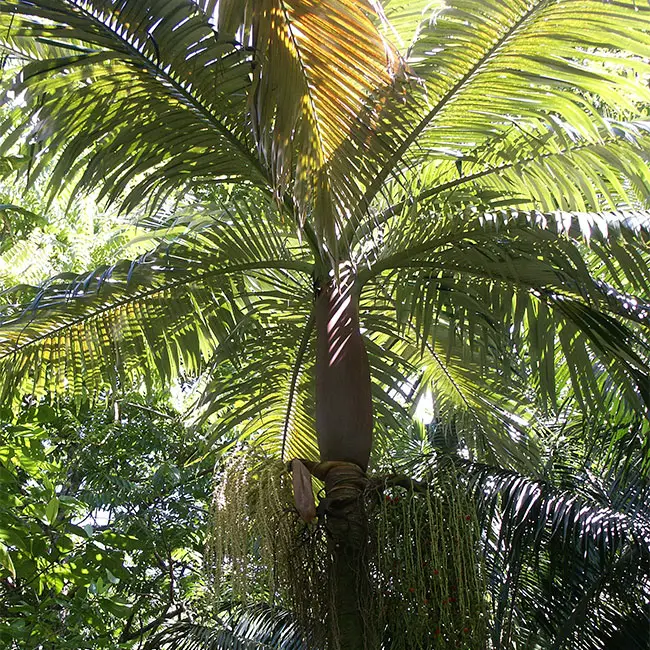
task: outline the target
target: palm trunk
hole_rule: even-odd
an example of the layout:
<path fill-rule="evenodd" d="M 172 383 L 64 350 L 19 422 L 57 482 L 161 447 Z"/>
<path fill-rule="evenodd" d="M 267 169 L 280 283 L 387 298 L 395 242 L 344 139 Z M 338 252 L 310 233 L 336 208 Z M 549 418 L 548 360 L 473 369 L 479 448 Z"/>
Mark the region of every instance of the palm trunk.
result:
<path fill-rule="evenodd" d="M 366 559 L 368 540 L 368 523 L 363 504 L 363 492 L 372 443 L 372 413 L 369 365 L 359 326 L 358 297 L 354 290 L 352 278 L 348 275 L 339 285 L 331 284 L 322 290 L 316 301 L 317 351 L 316 376 L 316 424 L 321 460 L 331 467 L 325 477 L 326 505 L 326 525 L 329 536 L 332 567 L 330 578 L 330 592 L 332 604 L 330 627 L 331 633 L 330 644 L 331 650 L 361 650 L 374 647 L 364 613 L 370 601 L 370 584 Z"/>
<path fill-rule="evenodd" d="M 347 463 L 330 468 L 325 478 L 325 487 L 328 501 L 326 526 L 329 536 L 329 549 L 332 560 L 331 571 L 329 578 L 330 600 L 333 606 L 330 612 L 330 650 L 369 650 L 378 647 L 373 641 L 374 631 L 368 624 L 370 619 L 371 588 L 367 561 L 368 539 L 368 524 L 363 497 L 366 481 L 365 473 L 355 464 Z"/>

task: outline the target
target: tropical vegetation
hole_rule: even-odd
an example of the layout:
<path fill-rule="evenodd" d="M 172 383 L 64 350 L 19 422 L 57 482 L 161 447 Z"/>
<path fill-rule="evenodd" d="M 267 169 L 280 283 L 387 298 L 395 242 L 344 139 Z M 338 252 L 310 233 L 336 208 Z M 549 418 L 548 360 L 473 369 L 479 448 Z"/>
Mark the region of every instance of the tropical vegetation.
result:
<path fill-rule="evenodd" d="M 21 591 L 11 613 L 39 611 L 44 593 L 61 607 L 64 628 L 83 610 L 87 626 L 100 608 L 127 621 L 111 641 L 145 647 L 229 647 L 235 638 L 272 647 L 386 648 L 600 648 L 645 641 L 649 602 L 648 411 L 650 404 L 648 261 L 650 8 L 629 0 L 386 1 L 361 0 L 0 0 L 0 42 L 3 48 L 2 171 L 6 187 L 22 181 L 38 196 L 24 207 L 14 195 L 2 207 L 4 229 L 11 233 L 77 206 L 108 236 L 112 209 L 124 223 L 117 245 L 97 246 L 95 271 L 80 271 L 76 257 L 47 280 L 24 280 L 5 291 L 0 324 L 0 398 L 6 409 L 0 460 L 16 496 L 2 503 L 4 537 L 0 547 L 5 589 L 27 572 L 33 594 Z M 161 592 L 186 582 L 184 559 L 130 541 L 137 520 L 118 516 L 111 531 L 137 547 L 93 562 L 90 578 L 51 569 L 45 554 L 66 554 L 65 568 L 97 543 L 113 549 L 75 519 L 107 504 L 88 501 L 89 482 L 59 475 L 86 453 L 89 440 L 123 436 L 106 455 L 129 478 L 119 448 L 141 459 L 146 497 L 125 489 L 109 507 L 162 518 L 172 549 L 207 549 L 195 563 L 215 606 L 171 622 L 172 603 Z M 168 429 L 159 423 L 169 405 L 149 401 L 173 387 L 194 402 L 187 422 Z M 158 411 L 138 439 L 130 416 L 107 425 L 102 404 L 121 404 Z M 207 502 L 206 484 L 184 480 L 217 464 L 210 517 L 182 507 Z M 32 639 L 36 628 L 13 622 L 1 630 L 5 638 Z M 55 529 L 67 542 L 28 546 Z M 429 401 L 431 413 L 427 427 L 413 417 Z M 141 602 L 149 581 L 157 597 Z"/>

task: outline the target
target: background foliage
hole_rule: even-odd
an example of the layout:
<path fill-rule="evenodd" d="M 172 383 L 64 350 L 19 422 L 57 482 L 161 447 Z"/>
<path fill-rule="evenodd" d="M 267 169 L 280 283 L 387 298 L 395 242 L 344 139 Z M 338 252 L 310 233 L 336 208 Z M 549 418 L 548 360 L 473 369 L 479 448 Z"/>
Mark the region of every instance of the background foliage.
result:
<path fill-rule="evenodd" d="M 188 454 L 197 449 L 197 436 L 183 427 L 177 414 L 161 400 L 146 401 L 136 394 L 115 402 L 110 408 L 84 406 L 79 410 L 60 404 L 56 410 L 46 403 L 25 407 L 17 420 L 3 424 L 0 435 L 0 562 L 3 571 L 0 580 L 0 643 L 9 648 L 103 648 L 130 647 L 171 619 L 187 615 L 205 589 L 201 566 L 213 461 L 208 456 L 189 463 Z"/>

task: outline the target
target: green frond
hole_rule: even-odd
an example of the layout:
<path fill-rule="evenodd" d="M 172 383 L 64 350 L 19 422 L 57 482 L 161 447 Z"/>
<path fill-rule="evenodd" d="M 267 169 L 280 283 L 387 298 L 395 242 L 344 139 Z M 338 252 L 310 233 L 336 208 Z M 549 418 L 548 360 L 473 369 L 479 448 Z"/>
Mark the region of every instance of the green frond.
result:
<path fill-rule="evenodd" d="M 562 124 L 569 124 L 577 136 L 595 144 L 603 141 L 604 117 L 625 118 L 642 113 L 639 106 L 647 101 L 650 94 L 641 80 L 647 72 L 649 8 L 630 1 L 612 3 L 596 0 L 557 2 L 546 0 L 518 0 L 511 2 L 484 2 L 480 0 L 453 0 L 432 20 L 423 24 L 409 58 L 413 72 L 426 83 L 427 100 L 420 103 L 419 117 L 412 122 L 407 137 L 396 142 L 393 152 L 366 191 L 363 204 L 369 205 L 387 179 L 424 162 L 431 167 L 447 165 L 449 160 L 460 160 L 489 142 L 520 129 L 523 134 L 544 124 L 550 132 L 562 130 Z"/>
<path fill-rule="evenodd" d="M 499 202 L 508 197 L 511 203 L 523 208 L 534 208 L 544 211 L 560 210 L 581 212 L 617 209 L 624 205 L 633 206 L 647 204 L 650 185 L 647 160 L 650 149 L 650 123 L 642 120 L 629 122 L 606 119 L 601 122 L 597 139 L 584 137 L 570 124 L 556 119 L 552 127 L 544 123 L 514 124 L 507 130 L 473 148 L 444 157 L 434 156 L 430 163 L 423 166 L 419 177 L 421 185 L 428 189 L 405 201 L 418 203 L 432 197 L 439 202 L 453 202 L 469 192 L 479 196 L 495 196 Z M 388 209 L 394 212 L 398 206 L 392 206 Z"/>
<path fill-rule="evenodd" d="M 198 404 L 200 419 L 212 422 L 211 440 L 231 439 L 234 431 L 242 438 L 252 437 L 267 454 L 281 457 L 285 460 L 296 458 L 318 459 L 315 429 L 314 343 L 310 287 L 294 287 L 293 308 L 275 312 L 271 309 L 260 318 L 260 326 L 249 336 L 228 343 L 228 348 L 216 351 L 209 369 L 209 378 Z"/>
<path fill-rule="evenodd" d="M 397 321 L 414 328 L 419 345 L 435 344 L 442 324 L 465 350 L 479 350 L 484 368 L 500 362 L 505 378 L 516 368 L 534 381 L 540 405 L 556 406 L 569 376 L 578 400 L 586 407 L 597 408 L 602 405 L 611 380 L 622 389 L 625 403 L 648 408 L 648 351 L 645 337 L 650 301 L 646 298 L 650 279 L 647 261 L 647 212 L 632 211 L 614 214 L 526 213 L 513 211 L 483 214 L 473 209 L 462 214 L 441 212 L 416 214 L 407 209 L 385 228 L 385 243 L 376 262 L 360 274 L 362 281 L 393 288 Z"/>
<path fill-rule="evenodd" d="M 492 467 L 470 464 L 464 465 L 479 505 L 479 516 L 488 535 L 486 547 L 486 559 L 492 573 L 493 599 L 495 610 L 495 643 L 505 644 L 514 636 L 529 643 L 581 649 L 599 647 L 628 618 L 643 615 L 639 604 L 647 600 L 646 582 L 650 567 L 650 520 L 646 505 L 648 488 L 644 482 L 634 478 L 599 476 L 584 468 L 570 469 L 575 484 L 568 490 L 567 475 L 563 473 L 564 489 L 554 486 L 552 481 L 535 481 L 523 476 Z M 630 490 L 636 492 L 635 498 L 630 500 Z M 557 463 L 553 459 L 551 477 Z"/>
<path fill-rule="evenodd" d="M 376 116 L 392 93 L 395 76 L 400 74 L 401 63 L 389 42 L 382 38 L 372 21 L 373 3 L 366 1 L 326 0 L 315 5 L 299 0 L 267 0 L 254 5 L 229 0 L 219 3 L 218 29 L 229 34 L 244 33 L 255 48 L 255 67 L 250 97 L 251 123 L 260 158 L 269 170 L 278 195 L 291 194 L 301 223 L 308 218 L 313 221 L 320 239 L 335 258 L 337 242 L 335 226 L 345 221 L 370 173 L 366 168 L 374 148 L 383 148 L 376 134 Z"/>
<path fill-rule="evenodd" d="M 15 1 L 0 2 L 0 37 L 11 47 L 17 40 L 30 43 L 55 42 L 74 51 L 57 54 L 57 50 L 37 48 L 16 78 L 12 91 L 28 105 L 16 105 L 4 125 L 3 152 L 22 140 L 36 146 L 32 177 L 48 169 L 50 189 L 57 192 L 62 183 L 77 180 L 85 189 L 103 188 L 103 193 L 113 200 L 128 192 L 127 208 L 151 196 L 161 198 L 191 182 L 211 180 L 247 180 L 263 186 L 266 181 L 250 142 L 243 117 L 251 67 L 250 54 L 244 46 L 220 41 L 207 18 L 194 3 L 181 0 L 147 3 L 125 0 L 118 2 L 71 0 L 59 4 Z"/>
<path fill-rule="evenodd" d="M 265 605 L 259 605 L 246 608 L 236 606 L 221 613 L 214 627 L 188 621 L 182 621 L 166 628 L 148 640 L 144 647 L 147 650 L 246 650 L 254 648 L 258 650 L 306 650 L 307 646 L 291 614 L 278 608 L 271 608 Z"/>
<path fill-rule="evenodd" d="M 227 214 L 197 231 L 186 234 L 135 261 L 127 261 L 80 276 L 58 276 L 36 291 L 32 300 L 25 304 L 23 295 L 7 308 L 0 326 L 0 364 L 3 370 L 2 395 L 4 399 L 24 393 L 70 393 L 77 397 L 140 380 L 150 385 L 157 378 L 167 380 L 180 373 L 197 373 L 220 345 L 224 352 L 233 341 L 264 325 L 265 309 L 278 309 L 278 304 L 293 300 L 303 284 L 299 272 L 310 273 L 311 265 L 296 257 L 279 236 L 268 236 L 262 223 L 232 222 Z"/>
<path fill-rule="evenodd" d="M 644 512 L 643 495 L 636 499 L 637 508 L 628 509 L 621 499 L 623 485 L 617 484 L 620 494 L 603 494 L 601 498 L 607 500 L 607 504 L 594 502 L 594 498 L 588 498 L 585 484 L 576 488 L 579 493 L 559 490 L 551 484 L 533 480 L 512 472 L 484 465 L 467 465 L 467 471 L 480 502 L 483 516 L 491 518 L 498 514 L 500 519 L 499 543 L 505 545 L 520 544 L 525 536 L 525 544 L 534 544 L 537 551 L 548 533 L 569 552 L 576 552 L 576 539 L 582 540 L 578 547 L 583 556 L 596 560 L 606 554 L 621 553 L 627 544 L 636 545 L 638 551 L 646 556 L 646 561 L 650 559 L 650 542 L 647 538 L 648 515 Z M 647 489 L 634 482 L 633 486 L 647 493 Z"/>
<path fill-rule="evenodd" d="M 420 336 L 420 324 L 408 320 L 400 322 L 399 311 L 401 306 L 408 310 L 409 304 L 403 302 L 397 287 L 408 293 L 410 286 L 396 282 L 393 295 L 386 295 L 387 287 L 375 294 L 370 286 L 364 298 L 374 309 L 369 308 L 362 321 L 388 370 L 384 375 L 386 384 L 393 387 L 394 400 L 402 403 L 402 408 L 412 413 L 423 393 L 431 391 L 435 418 L 453 425 L 473 456 L 506 466 L 532 471 L 539 459 L 539 437 L 543 430 L 535 410 L 525 407 L 527 399 L 525 386 L 520 380 L 499 367 L 505 360 L 492 353 L 493 343 L 485 349 L 478 344 L 473 348 L 464 345 L 454 331 L 454 327 L 444 315 L 433 316 L 435 334 L 428 340 Z M 401 421 L 396 429 L 388 429 L 389 438 L 409 425 Z M 436 309 L 435 299 L 428 295 L 427 308 Z M 369 356 L 372 364 L 374 347 L 369 345 Z M 414 385 L 411 394 L 406 394 L 409 384 Z M 373 377 L 379 376 L 373 368 Z M 486 332 L 488 340 L 493 335 Z M 400 386 L 403 394 L 397 392 Z"/>

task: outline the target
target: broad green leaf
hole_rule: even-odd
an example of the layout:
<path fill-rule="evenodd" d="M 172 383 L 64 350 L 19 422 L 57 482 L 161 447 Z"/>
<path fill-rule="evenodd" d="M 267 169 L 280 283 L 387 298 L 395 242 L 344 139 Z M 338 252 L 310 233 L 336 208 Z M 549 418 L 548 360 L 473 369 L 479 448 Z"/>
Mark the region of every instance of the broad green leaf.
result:
<path fill-rule="evenodd" d="M 47 505 L 45 511 L 45 515 L 47 520 L 50 525 L 55 525 L 59 511 L 60 503 L 58 498 L 55 496 L 50 499 Z"/>
<path fill-rule="evenodd" d="M 3 542 L 0 542 L 0 565 L 6 569 L 11 575 L 14 579 L 16 576 L 16 571 L 11 556 L 7 547 Z"/>

